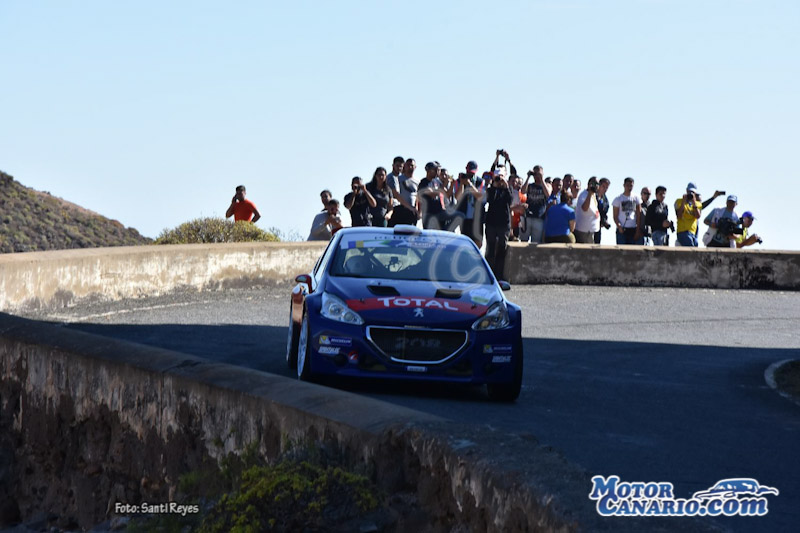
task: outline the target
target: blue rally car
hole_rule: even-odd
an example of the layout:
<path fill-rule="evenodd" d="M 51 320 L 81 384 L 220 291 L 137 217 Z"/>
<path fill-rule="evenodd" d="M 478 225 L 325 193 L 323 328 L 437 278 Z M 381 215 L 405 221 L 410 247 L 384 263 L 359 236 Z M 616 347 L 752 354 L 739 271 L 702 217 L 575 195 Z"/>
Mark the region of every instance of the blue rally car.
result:
<path fill-rule="evenodd" d="M 443 231 L 421 230 L 411 225 L 392 228 L 347 228 L 336 233 L 311 273 L 298 276 L 291 297 L 287 347 L 287 364 L 304 380 L 325 375 L 380 379 L 385 378 L 487 385 L 490 400 L 515 401 L 520 394 L 523 366 L 520 308 L 506 300 L 500 286 L 475 244 L 466 237 Z"/>

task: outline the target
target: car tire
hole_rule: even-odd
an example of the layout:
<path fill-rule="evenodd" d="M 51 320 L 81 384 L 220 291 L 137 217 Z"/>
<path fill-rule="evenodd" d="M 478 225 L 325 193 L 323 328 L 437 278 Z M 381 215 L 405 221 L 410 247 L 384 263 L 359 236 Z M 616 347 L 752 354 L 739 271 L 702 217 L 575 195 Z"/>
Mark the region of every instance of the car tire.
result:
<path fill-rule="evenodd" d="M 523 369 L 523 352 L 522 341 L 517 342 L 517 353 L 519 354 L 515 361 L 513 378 L 511 382 L 503 383 L 491 383 L 487 384 L 487 391 L 489 399 L 496 402 L 513 402 L 517 400 L 521 392 Z"/>
<path fill-rule="evenodd" d="M 304 310 L 301 328 L 300 329 L 298 343 L 298 354 L 296 367 L 298 379 L 305 381 L 312 381 L 311 357 L 311 351 L 310 347 L 311 335 L 307 313 Z"/>
<path fill-rule="evenodd" d="M 290 302 L 290 313 L 288 331 L 287 337 L 286 358 L 287 365 L 290 370 L 294 370 L 297 368 L 298 350 L 298 343 L 300 334 L 300 330 L 295 325 L 293 321 L 292 310 L 292 306 Z"/>

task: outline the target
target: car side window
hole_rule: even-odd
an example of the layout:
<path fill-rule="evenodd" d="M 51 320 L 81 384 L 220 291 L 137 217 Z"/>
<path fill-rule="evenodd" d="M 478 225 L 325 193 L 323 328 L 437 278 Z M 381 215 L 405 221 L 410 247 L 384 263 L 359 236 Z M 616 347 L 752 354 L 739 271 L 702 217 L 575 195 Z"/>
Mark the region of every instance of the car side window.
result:
<path fill-rule="evenodd" d="M 334 237 L 329 243 L 323 254 L 322 254 L 315 267 L 312 274 L 318 282 L 325 270 L 327 264 L 330 260 L 330 258 L 336 246 L 335 242 L 339 242 L 337 241 L 340 240 Z"/>

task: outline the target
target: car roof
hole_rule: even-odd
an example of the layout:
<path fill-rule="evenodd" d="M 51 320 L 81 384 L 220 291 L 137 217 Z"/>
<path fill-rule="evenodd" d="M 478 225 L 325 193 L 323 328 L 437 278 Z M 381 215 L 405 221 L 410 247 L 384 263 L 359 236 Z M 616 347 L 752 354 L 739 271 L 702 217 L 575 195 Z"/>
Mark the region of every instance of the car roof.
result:
<path fill-rule="evenodd" d="M 428 229 L 421 229 L 414 226 L 406 225 L 399 225 L 393 228 L 364 226 L 344 228 L 338 231 L 336 235 L 341 237 L 358 235 L 387 236 L 420 236 L 462 241 L 465 243 L 472 243 L 472 240 L 465 236 L 448 231 Z"/>

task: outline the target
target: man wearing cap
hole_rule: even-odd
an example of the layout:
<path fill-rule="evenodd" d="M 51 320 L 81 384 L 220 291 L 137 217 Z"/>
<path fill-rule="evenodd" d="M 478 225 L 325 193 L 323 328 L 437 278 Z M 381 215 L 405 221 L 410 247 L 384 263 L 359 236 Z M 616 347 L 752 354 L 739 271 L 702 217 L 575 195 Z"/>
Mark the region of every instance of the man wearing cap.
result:
<path fill-rule="evenodd" d="M 483 185 L 477 177 L 478 165 L 474 160 L 468 162 L 465 173 L 459 174 L 459 179 L 456 210 L 461 214 L 461 233 L 471 238 L 477 246 L 481 247 L 483 239 L 483 215 L 484 211 L 483 202 L 484 198 Z"/>
<path fill-rule="evenodd" d="M 685 195 L 675 201 L 674 205 L 678 222 L 677 227 L 677 239 L 681 246 L 698 247 L 697 234 L 698 220 L 701 216 L 701 206 L 697 199 L 697 195 L 698 191 L 694 183 L 690 182 L 687 186 Z"/>
<path fill-rule="evenodd" d="M 403 224 L 416 225 L 419 218 L 419 214 L 417 206 L 418 182 L 413 178 L 413 174 L 416 168 L 416 161 L 412 158 L 408 158 L 403 165 L 403 173 L 396 179 L 396 186 L 391 183 L 387 175 L 387 181 L 392 189 L 392 193 L 399 204 L 393 211 L 393 215 L 389 222 L 389 227 L 393 227 L 399 224 Z"/>
<path fill-rule="evenodd" d="M 245 221 L 255 223 L 260 218 L 260 214 L 252 201 L 246 199 L 246 189 L 244 185 L 238 185 L 235 190 L 235 194 L 229 207 L 226 212 L 226 219 L 234 215 L 234 221 Z"/>
<path fill-rule="evenodd" d="M 425 165 L 426 177 L 420 181 L 418 194 L 419 210 L 421 214 L 424 229 L 440 229 L 442 224 L 442 218 L 444 210 L 443 187 L 438 175 L 439 171 L 439 165 L 435 162 L 429 162 Z"/>
<path fill-rule="evenodd" d="M 733 231 L 739 222 L 739 218 L 734 210 L 738 202 L 738 198 L 734 195 L 728 195 L 725 208 L 716 208 L 705 218 L 704 223 L 714 230 L 707 245 L 709 247 L 716 247 L 727 248 L 736 247 L 735 234 Z"/>
<path fill-rule="evenodd" d="M 761 243 L 762 241 L 757 234 L 748 235 L 748 230 L 755 219 L 752 212 L 748 211 L 745 211 L 741 218 L 743 233 L 735 236 L 736 244 L 737 249 L 752 245 L 756 243 Z"/>

